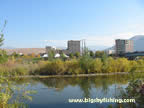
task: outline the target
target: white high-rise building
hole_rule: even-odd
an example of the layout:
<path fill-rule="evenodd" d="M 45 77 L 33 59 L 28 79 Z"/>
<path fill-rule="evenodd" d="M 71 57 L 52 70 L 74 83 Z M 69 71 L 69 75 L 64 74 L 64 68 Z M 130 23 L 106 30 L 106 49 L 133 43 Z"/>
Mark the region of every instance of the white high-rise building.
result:
<path fill-rule="evenodd" d="M 116 54 L 120 55 L 119 54 L 129 53 L 127 52 L 133 52 L 133 40 L 127 40 L 121 39 L 117 39 L 116 41 L 115 39 L 116 48 L 115 46 Z"/>

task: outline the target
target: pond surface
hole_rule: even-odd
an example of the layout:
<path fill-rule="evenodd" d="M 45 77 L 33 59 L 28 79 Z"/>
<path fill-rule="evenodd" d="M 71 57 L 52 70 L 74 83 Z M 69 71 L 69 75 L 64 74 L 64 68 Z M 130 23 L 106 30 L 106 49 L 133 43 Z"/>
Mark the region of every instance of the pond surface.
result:
<path fill-rule="evenodd" d="M 30 108 L 106 108 L 111 104 L 114 106 L 117 104 L 111 103 L 101 103 L 103 104 L 97 103 L 68 103 L 68 99 L 77 99 L 90 98 L 94 99 L 95 98 L 116 98 L 120 93 L 121 88 L 123 88 L 123 89 L 127 87 L 129 81 L 133 79 L 132 78 L 131 75 L 127 74 L 123 75 L 112 75 L 85 77 L 70 77 L 46 78 L 30 78 L 20 79 L 16 81 L 16 85 L 20 86 L 25 83 L 28 83 L 31 84 L 26 87 L 27 90 L 34 90 L 38 93 L 30 95 L 32 96 L 32 101 L 27 103 Z M 143 77 L 141 75 L 134 75 L 136 80 L 141 77 Z"/>

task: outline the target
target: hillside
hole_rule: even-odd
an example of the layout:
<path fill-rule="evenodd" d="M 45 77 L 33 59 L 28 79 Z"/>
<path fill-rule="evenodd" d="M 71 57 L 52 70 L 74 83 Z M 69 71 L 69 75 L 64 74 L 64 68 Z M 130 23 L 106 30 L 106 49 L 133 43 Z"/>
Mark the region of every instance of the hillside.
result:
<path fill-rule="evenodd" d="M 15 52 L 17 53 L 30 54 L 35 53 L 36 54 L 45 53 L 45 48 L 16 48 L 14 49 L 4 49 L 7 53 L 9 55 Z"/>
<path fill-rule="evenodd" d="M 144 35 L 137 35 L 129 39 L 132 40 L 134 41 L 134 51 L 144 51 Z"/>

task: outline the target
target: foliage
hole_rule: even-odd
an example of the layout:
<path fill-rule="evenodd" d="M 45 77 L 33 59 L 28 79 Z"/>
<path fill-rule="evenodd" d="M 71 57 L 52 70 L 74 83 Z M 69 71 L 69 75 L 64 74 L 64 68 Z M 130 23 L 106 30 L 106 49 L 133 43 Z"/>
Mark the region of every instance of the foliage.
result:
<path fill-rule="evenodd" d="M 65 70 L 64 62 L 62 60 L 58 59 L 51 61 L 47 61 L 45 64 L 45 61 L 43 66 L 42 64 L 40 68 L 38 68 L 40 69 L 35 72 L 42 75 L 53 75 L 60 74 L 64 74 Z"/>
<path fill-rule="evenodd" d="M 127 103 L 122 106 L 126 106 L 128 108 L 132 108 L 132 106 L 135 108 L 143 108 L 144 106 L 144 82 L 143 81 L 138 79 L 139 80 L 133 80 L 129 82 L 129 84 L 126 89 L 121 91 L 121 93 L 120 97 L 124 98 L 125 99 L 131 99 L 129 98 L 134 99 L 135 99 L 135 103 Z"/>
<path fill-rule="evenodd" d="M 52 61 L 54 58 L 54 54 L 55 54 L 53 50 L 50 50 L 48 53 L 48 60 Z"/>
<path fill-rule="evenodd" d="M 92 60 L 90 64 L 90 72 L 88 73 L 101 73 L 102 72 L 102 68 L 103 64 L 101 60 L 102 59 L 97 58 L 93 60 Z"/>
<path fill-rule="evenodd" d="M 4 50 L 0 50 L 0 64 L 6 62 L 7 60 L 7 55 L 5 51 Z M 3 39 L 4 36 L 3 31 L 6 25 L 6 20 L 4 24 L 4 25 L 2 29 L 1 31 L 0 29 L 0 46 L 4 45 L 3 44 L 4 38 Z"/>
<path fill-rule="evenodd" d="M 70 58 L 73 58 L 74 56 L 71 52 L 69 55 Z"/>
<path fill-rule="evenodd" d="M 104 51 L 96 51 L 95 53 L 95 57 L 98 58 L 102 58 L 103 54 L 104 56 Z"/>
<path fill-rule="evenodd" d="M 0 50 L 0 64 L 5 63 L 8 59 L 8 57 L 5 51 L 4 50 Z"/>
<path fill-rule="evenodd" d="M 7 78 L 1 77 L 0 80 L 0 108 L 26 108 L 26 104 L 24 104 L 24 101 L 29 100 L 31 101 L 32 99 L 33 98 L 29 95 L 37 92 L 30 90 L 28 90 L 30 91 L 26 90 L 26 88 L 28 85 L 29 84 L 25 84 L 21 87 L 14 86 L 13 82 Z"/>
<path fill-rule="evenodd" d="M 7 21 L 5 21 L 3 26 L 1 30 L 0 31 L 0 46 L 4 45 L 3 44 L 4 38 L 3 39 L 4 35 L 3 33 L 5 26 L 6 28 Z"/>
<path fill-rule="evenodd" d="M 95 55 L 93 51 L 90 51 L 90 56 L 92 57 L 96 56 Z"/>
<path fill-rule="evenodd" d="M 81 70 L 80 65 L 78 61 L 79 60 L 73 59 L 71 60 L 69 60 L 65 62 L 65 68 L 66 66 L 65 74 L 71 75 L 74 74 L 81 74 L 82 72 L 82 68 Z"/>
<path fill-rule="evenodd" d="M 11 56 L 18 57 L 20 57 L 20 55 L 15 52 L 13 52 Z"/>
<path fill-rule="evenodd" d="M 3 44 L 4 39 L 3 36 L 5 35 L 1 34 L 0 35 L 0 46 L 4 45 Z"/>
<path fill-rule="evenodd" d="M 133 61 L 128 60 L 125 58 L 119 58 L 115 59 L 111 57 L 101 58 L 92 58 L 87 54 L 88 55 L 84 55 L 78 58 L 72 59 L 62 59 L 44 60 L 40 59 L 42 58 L 37 58 L 29 59 L 29 61 L 27 61 L 27 59 L 22 57 L 18 58 L 16 58 L 13 56 L 8 57 L 8 61 L 3 62 L 3 64 L 0 64 L 0 73 L 3 73 L 4 76 L 10 75 L 8 76 L 19 75 L 36 75 L 34 74 L 41 75 L 55 75 L 74 74 L 82 74 L 101 73 L 105 73 L 124 72 L 143 72 L 144 70 L 144 62 L 143 60 Z"/>
<path fill-rule="evenodd" d="M 12 56 L 11 61 L 12 62 L 7 61 L 8 59 L 8 57 L 5 51 L 4 50 L 0 50 L 0 108 L 25 108 L 25 106 L 23 102 L 24 101 L 20 102 L 20 99 L 25 99 L 23 98 L 29 97 L 30 99 L 29 93 L 30 95 L 31 91 L 26 91 L 24 90 L 22 95 L 20 96 L 16 96 L 18 95 L 14 94 L 14 90 L 12 89 L 17 89 L 17 91 L 20 91 L 20 89 L 15 86 L 15 88 L 12 83 L 8 78 L 4 77 L 5 74 L 10 75 L 10 74 L 14 76 L 15 76 L 15 73 L 21 75 L 22 72 L 22 75 L 26 73 L 25 67 L 24 66 L 20 67 L 21 66 L 15 67 L 11 67 L 11 68 L 9 67 L 13 65 L 15 61 L 14 56 Z M 4 34 L 3 36 L 3 31 L 6 25 L 6 20 L 3 28 L 0 32 L 0 46 L 4 45 L 3 44 L 4 39 L 3 38 Z M 10 102 L 11 98 L 14 101 Z M 18 99 L 14 99 L 15 96 Z M 11 72 L 12 70 L 12 74 Z"/>
<path fill-rule="evenodd" d="M 85 53 L 85 55 L 84 55 L 80 58 L 79 62 L 81 69 L 85 72 L 83 73 L 88 74 L 90 72 L 90 68 L 92 57 L 91 59 L 89 55 Z"/>
<path fill-rule="evenodd" d="M 80 53 L 78 52 L 76 52 L 75 55 L 78 59 L 80 57 Z"/>
<path fill-rule="evenodd" d="M 61 53 L 60 56 L 62 60 L 66 60 L 67 59 L 64 53 Z"/>

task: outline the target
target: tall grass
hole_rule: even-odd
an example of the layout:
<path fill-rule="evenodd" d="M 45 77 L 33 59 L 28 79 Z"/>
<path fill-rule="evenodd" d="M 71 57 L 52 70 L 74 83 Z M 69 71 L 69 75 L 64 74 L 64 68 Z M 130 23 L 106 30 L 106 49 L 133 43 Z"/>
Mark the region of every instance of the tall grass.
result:
<path fill-rule="evenodd" d="M 29 75 L 33 73 L 34 71 L 35 73 L 36 68 L 37 70 L 38 64 L 28 63 L 30 64 L 16 62 L 9 60 L 9 61 L 3 64 L 0 64 L 0 75 L 3 76 L 10 76 L 25 75 Z"/>

